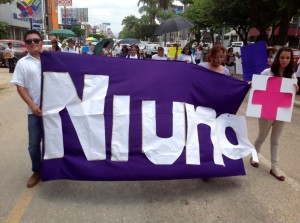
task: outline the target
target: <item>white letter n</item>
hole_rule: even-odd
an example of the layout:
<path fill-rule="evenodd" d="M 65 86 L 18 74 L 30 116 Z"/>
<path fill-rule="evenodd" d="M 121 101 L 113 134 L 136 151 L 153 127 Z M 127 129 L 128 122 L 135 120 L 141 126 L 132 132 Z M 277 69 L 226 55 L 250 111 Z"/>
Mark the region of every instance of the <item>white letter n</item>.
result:
<path fill-rule="evenodd" d="M 68 73 L 44 72 L 43 99 L 43 108 L 42 106 L 44 128 L 45 146 L 45 152 L 44 159 L 62 158 L 64 155 L 63 136 L 61 119 L 59 113 L 62 110 L 66 107 L 77 134 L 87 160 L 101 160 L 106 158 L 105 130 L 104 119 L 104 104 L 108 86 L 109 77 L 101 75 L 85 75 L 84 82 L 83 98 L 81 102 L 78 96 L 73 82 Z"/>

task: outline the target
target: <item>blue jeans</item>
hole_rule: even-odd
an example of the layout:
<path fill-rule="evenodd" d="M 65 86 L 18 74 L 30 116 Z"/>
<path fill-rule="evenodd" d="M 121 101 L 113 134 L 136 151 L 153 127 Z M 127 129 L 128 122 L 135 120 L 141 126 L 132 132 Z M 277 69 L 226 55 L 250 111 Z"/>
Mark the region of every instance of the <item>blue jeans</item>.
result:
<path fill-rule="evenodd" d="M 29 115 L 28 116 L 28 122 L 29 142 L 29 146 L 28 148 L 30 156 L 32 163 L 32 171 L 35 172 L 41 172 L 41 149 L 42 129 L 42 118 L 32 114 L 31 114 Z"/>

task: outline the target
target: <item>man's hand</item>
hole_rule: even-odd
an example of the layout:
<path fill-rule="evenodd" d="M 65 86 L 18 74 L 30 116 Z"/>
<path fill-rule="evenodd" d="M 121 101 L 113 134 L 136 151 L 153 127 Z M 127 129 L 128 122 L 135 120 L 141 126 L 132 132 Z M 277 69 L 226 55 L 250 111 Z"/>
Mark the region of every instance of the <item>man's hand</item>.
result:
<path fill-rule="evenodd" d="M 39 107 L 40 106 L 34 105 L 30 107 L 34 115 L 38 116 L 39 117 L 43 116 L 42 115 L 42 113 Z"/>

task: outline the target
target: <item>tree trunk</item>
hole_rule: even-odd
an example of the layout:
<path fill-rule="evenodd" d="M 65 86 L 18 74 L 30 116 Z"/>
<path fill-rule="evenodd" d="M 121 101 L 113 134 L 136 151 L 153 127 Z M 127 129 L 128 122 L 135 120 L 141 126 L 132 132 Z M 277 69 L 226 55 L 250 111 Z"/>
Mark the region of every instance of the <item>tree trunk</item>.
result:
<path fill-rule="evenodd" d="M 279 30 L 279 35 L 278 40 L 276 45 L 280 45 L 282 46 L 286 45 L 288 37 L 288 33 L 290 21 L 291 21 L 291 17 L 288 13 L 288 10 L 283 10 L 281 14 L 281 17 L 279 25 L 280 29 Z"/>

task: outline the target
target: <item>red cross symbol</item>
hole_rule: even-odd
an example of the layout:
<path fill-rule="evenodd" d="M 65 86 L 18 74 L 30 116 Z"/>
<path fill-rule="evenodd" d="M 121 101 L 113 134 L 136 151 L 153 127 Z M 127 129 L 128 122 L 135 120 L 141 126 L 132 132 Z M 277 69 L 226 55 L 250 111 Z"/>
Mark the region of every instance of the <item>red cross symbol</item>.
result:
<path fill-rule="evenodd" d="M 277 114 L 277 110 L 279 107 L 286 108 L 290 108 L 292 104 L 292 97 L 293 97 L 292 93 L 280 92 L 280 90 L 282 82 L 282 78 L 278 77 L 269 77 L 267 83 L 266 90 L 254 90 L 253 94 L 252 103 L 253 104 L 261 104 L 262 106 L 261 114 L 261 118 L 276 120 Z"/>

